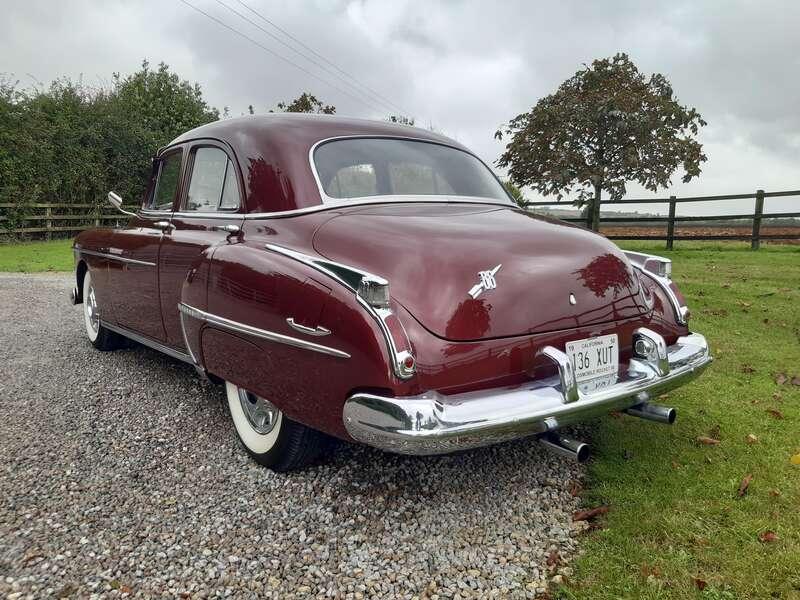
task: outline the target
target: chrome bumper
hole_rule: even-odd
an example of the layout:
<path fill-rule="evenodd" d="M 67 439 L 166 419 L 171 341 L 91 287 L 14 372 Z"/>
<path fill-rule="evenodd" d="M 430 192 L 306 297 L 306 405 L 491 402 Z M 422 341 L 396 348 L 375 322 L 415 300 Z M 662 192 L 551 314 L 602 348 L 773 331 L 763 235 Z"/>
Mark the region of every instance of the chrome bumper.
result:
<path fill-rule="evenodd" d="M 417 455 L 442 454 L 547 432 L 613 410 L 622 410 L 651 400 L 668 391 L 684 384 L 699 375 L 712 361 L 704 335 L 696 334 L 680 337 L 674 345 L 667 347 L 661 336 L 647 329 L 639 329 L 636 334 L 650 340 L 652 352 L 645 358 L 632 358 L 626 371 L 612 385 L 591 391 L 576 383 L 571 364 L 564 353 L 550 346 L 541 352 L 558 366 L 558 375 L 516 386 L 446 396 L 434 391 L 411 397 L 388 397 L 357 392 L 346 401 L 343 411 L 344 425 L 352 438 L 368 445 L 397 453 Z"/>

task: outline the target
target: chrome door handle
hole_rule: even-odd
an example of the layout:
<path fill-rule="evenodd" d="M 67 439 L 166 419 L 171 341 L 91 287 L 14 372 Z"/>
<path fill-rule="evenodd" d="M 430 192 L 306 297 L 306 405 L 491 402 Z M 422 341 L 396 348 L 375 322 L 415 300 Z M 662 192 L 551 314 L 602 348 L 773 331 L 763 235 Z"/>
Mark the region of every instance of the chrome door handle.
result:
<path fill-rule="evenodd" d="M 286 319 L 287 324 L 295 330 L 308 335 L 317 336 L 324 336 L 328 335 L 332 332 L 326 328 L 322 327 L 314 327 L 316 328 L 309 327 L 296 323 L 292 317 Z"/>
<path fill-rule="evenodd" d="M 170 221 L 161 220 L 153 223 L 154 227 L 163 230 L 161 231 L 171 228 L 171 225 Z"/>
<path fill-rule="evenodd" d="M 212 226 L 212 230 L 221 231 L 226 231 L 229 235 L 238 234 L 241 230 L 240 226 L 233 224 L 228 224 L 224 225 L 216 225 Z"/>

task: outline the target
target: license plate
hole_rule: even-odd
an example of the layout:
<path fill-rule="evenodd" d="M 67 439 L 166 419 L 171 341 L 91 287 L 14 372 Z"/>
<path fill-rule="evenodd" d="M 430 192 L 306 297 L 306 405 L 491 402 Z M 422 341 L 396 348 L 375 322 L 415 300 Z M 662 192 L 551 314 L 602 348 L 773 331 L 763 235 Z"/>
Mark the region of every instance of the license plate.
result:
<path fill-rule="evenodd" d="M 582 382 L 610 375 L 616 375 L 618 371 L 618 338 L 616 334 L 612 334 L 585 339 L 566 342 L 566 354 L 572 363 L 577 382 Z"/>

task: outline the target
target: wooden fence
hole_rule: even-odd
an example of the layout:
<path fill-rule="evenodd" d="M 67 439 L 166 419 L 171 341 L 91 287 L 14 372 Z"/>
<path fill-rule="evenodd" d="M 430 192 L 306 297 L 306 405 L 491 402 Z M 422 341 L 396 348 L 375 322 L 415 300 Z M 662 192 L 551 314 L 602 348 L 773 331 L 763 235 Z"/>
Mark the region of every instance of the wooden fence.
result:
<path fill-rule="evenodd" d="M 762 233 L 762 221 L 773 219 L 791 219 L 800 218 L 800 212 L 764 213 L 764 199 L 782 197 L 800 196 L 800 190 L 769 192 L 758 190 L 750 194 L 686 197 L 680 198 L 673 196 L 662 199 L 626 199 L 615 201 L 601 201 L 601 205 L 620 206 L 634 204 L 668 204 L 668 216 L 609 216 L 601 214 L 600 225 L 616 223 L 629 225 L 634 228 L 639 227 L 643 224 L 660 223 L 666 224 L 665 234 L 636 234 L 608 235 L 609 239 L 628 240 L 666 240 L 666 248 L 672 250 L 675 240 L 750 240 L 752 249 L 759 249 L 761 240 L 800 240 L 800 220 L 787 229 L 794 229 L 793 233 L 782 232 L 778 234 Z M 754 199 L 754 212 L 748 214 L 694 216 L 676 216 L 677 204 L 693 202 L 724 201 L 737 201 Z M 752 232 L 748 234 L 694 235 L 676 235 L 675 228 L 677 223 L 696 224 L 702 222 L 720 222 L 748 220 L 752 222 Z M 547 206 L 556 206 L 558 201 L 529 202 L 528 207 Z M 590 224 L 585 217 L 573 217 L 561 219 L 566 221 Z"/>
<path fill-rule="evenodd" d="M 9 213 L 16 210 L 16 205 L 8 203 L 0 203 L 0 235 L 27 236 L 51 239 L 53 234 L 68 233 L 75 233 L 91 227 L 102 226 L 116 226 L 124 224 L 129 218 L 116 211 L 111 205 L 84 204 L 46 203 L 35 203 L 25 206 L 26 214 L 15 219 L 20 226 L 10 228 L 6 225 L 10 219 Z"/>
<path fill-rule="evenodd" d="M 657 233 L 637 234 L 609 234 L 609 239 L 630 240 L 666 240 L 666 247 L 672 250 L 675 240 L 750 240 L 752 248 L 757 249 L 760 245 L 761 240 L 800 240 L 800 221 L 793 227 L 787 228 L 794 233 L 782 232 L 778 234 L 762 233 L 762 222 L 777 218 L 788 219 L 800 218 L 800 212 L 764 213 L 765 198 L 800 196 L 800 190 L 773 192 L 759 190 L 751 194 L 689 197 L 680 198 L 673 196 L 662 199 L 625 199 L 617 201 L 602 201 L 602 205 L 621 206 L 633 204 L 668 204 L 668 216 L 615 216 L 601 215 L 600 225 L 609 224 L 624 224 L 638 229 L 646 224 L 666 224 L 666 230 L 663 235 Z M 30 236 L 50 239 L 54 235 L 74 233 L 93 226 L 118 226 L 126 222 L 128 218 L 114 210 L 110 205 L 86 204 L 42 203 L 28 205 L 26 215 L 16 218 L 21 226 L 10 228 L 5 226 L 15 205 L 0 202 L 0 234 L 19 236 Z M 723 201 L 737 201 L 754 199 L 754 213 L 748 214 L 693 216 L 678 216 L 675 211 L 678 204 L 692 202 Z M 751 234 L 696 235 L 676 234 L 676 224 L 685 223 L 689 226 L 693 223 L 712 222 L 716 223 L 747 220 L 753 224 Z M 561 203 L 554 201 L 530 202 L 529 207 L 557 206 Z M 582 217 L 567 217 L 565 221 L 584 223 L 586 219 Z"/>

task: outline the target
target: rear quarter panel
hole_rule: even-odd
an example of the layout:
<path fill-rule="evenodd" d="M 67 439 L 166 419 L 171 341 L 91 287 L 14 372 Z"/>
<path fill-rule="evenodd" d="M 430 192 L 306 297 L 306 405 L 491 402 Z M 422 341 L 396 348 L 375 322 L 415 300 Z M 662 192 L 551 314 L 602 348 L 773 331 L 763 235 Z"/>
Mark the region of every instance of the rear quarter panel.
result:
<path fill-rule="evenodd" d="M 222 332 L 211 326 L 204 327 L 201 336 L 202 360 L 209 373 L 241 386 L 273 402 L 291 418 L 332 435 L 347 438 L 342 421 L 342 410 L 345 399 L 356 389 L 388 389 L 402 393 L 414 393 L 414 386 L 395 379 L 386 358 L 385 342 L 377 325 L 356 301 L 354 294 L 339 284 L 301 263 L 269 251 L 259 244 L 234 244 L 215 249 L 210 267 L 207 311 L 216 315 L 261 329 L 331 347 L 349 354 L 349 358 L 336 357 L 247 335 Z M 285 320 L 290 317 L 310 327 L 322 326 L 330 330 L 332 334 L 322 337 L 306 336 L 290 327 Z"/>

